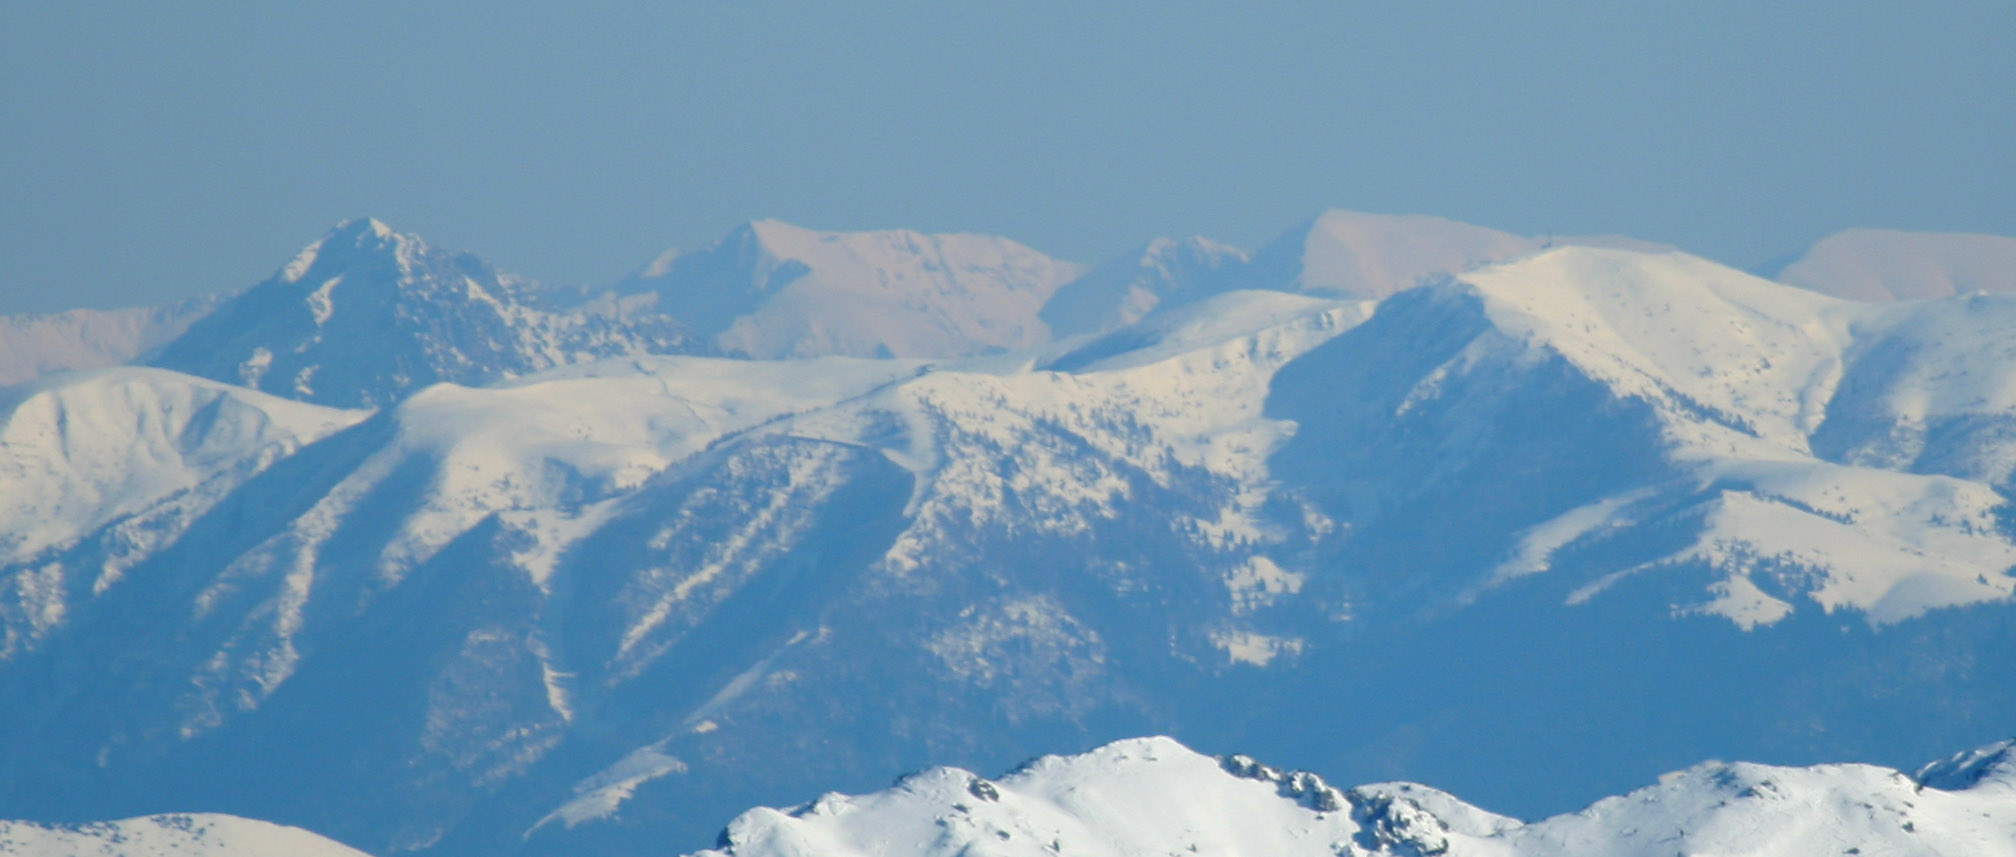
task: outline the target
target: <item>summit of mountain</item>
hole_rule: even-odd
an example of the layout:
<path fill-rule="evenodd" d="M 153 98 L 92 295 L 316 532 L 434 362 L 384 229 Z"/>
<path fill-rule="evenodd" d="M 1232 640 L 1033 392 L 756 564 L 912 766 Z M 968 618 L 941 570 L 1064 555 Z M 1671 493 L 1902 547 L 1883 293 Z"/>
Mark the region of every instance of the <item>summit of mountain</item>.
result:
<path fill-rule="evenodd" d="M 613 300 L 583 303 L 571 309 L 543 309 L 535 299 L 538 285 L 498 271 L 472 254 L 440 251 L 415 235 L 399 232 L 374 218 L 345 221 L 304 249 L 271 278 L 227 299 L 148 360 L 149 364 L 317 403 L 343 407 L 381 407 L 436 382 L 485 383 L 597 357 L 692 350 L 693 344 L 678 324 Z"/>

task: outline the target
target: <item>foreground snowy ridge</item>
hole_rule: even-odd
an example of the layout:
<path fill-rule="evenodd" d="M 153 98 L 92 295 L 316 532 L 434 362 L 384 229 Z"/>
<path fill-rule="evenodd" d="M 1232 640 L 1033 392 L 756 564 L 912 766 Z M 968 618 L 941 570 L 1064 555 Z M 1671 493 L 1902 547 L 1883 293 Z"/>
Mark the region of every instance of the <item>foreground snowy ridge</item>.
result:
<path fill-rule="evenodd" d="M 1527 824 L 1482 810 L 1430 787 L 1392 782 L 1338 791 L 1313 774 L 1277 771 L 1240 755 L 1216 760 L 1161 737 L 1120 741 L 1074 757 L 1043 757 L 991 782 L 959 768 L 937 768 L 902 778 L 888 790 L 858 797 L 828 794 L 791 810 L 755 809 L 732 821 L 716 847 L 693 857 L 934 857 L 938 855 L 1134 857 L 1138 855 L 1269 855 L 1275 857 L 1444 854 L 1450 857 L 1655 857 L 1700 854 L 1788 857 L 1853 854 L 1965 855 L 1975 857 L 2016 854 L 2016 742 L 2002 742 L 1929 766 L 1916 777 L 1871 765 L 1841 764 L 1800 768 L 1714 761 L 1666 775 L 1655 785 L 1600 801 L 1579 812 Z"/>
<path fill-rule="evenodd" d="M 241 857 L 368 857 L 363 853 L 304 830 L 248 819 L 212 814 L 173 814 L 77 825 L 49 825 L 0 820 L 0 857 Z"/>

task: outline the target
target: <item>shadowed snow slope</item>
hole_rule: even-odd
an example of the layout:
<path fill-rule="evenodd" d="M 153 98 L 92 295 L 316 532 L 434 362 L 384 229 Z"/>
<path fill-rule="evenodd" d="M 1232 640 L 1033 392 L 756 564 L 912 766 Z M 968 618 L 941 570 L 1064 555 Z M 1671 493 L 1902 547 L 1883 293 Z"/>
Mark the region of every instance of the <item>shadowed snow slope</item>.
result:
<path fill-rule="evenodd" d="M 1003 238 L 969 234 L 926 235 L 907 231 L 821 232 L 766 219 L 744 224 L 711 248 L 690 254 L 669 252 L 617 287 L 620 292 L 656 292 L 658 309 L 678 317 L 725 352 L 765 358 L 829 355 L 919 357 L 952 357 L 1038 345 L 1050 335 L 1037 313 L 1057 288 L 1081 270 Z"/>
<path fill-rule="evenodd" d="M 612 299 L 588 302 L 567 310 L 546 309 L 535 285 L 498 272 L 474 256 L 436 251 L 415 235 L 396 232 L 377 220 L 348 220 L 305 249 L 272 278 L 228 300 L 167 345 L 149 361 L 154 365 L 317 403 L 349 407 L 390 405 L 407 393 L 436 382 L 483 383 L 600 357 L 694 350 L 680 325 Z"/>
<path fill-rule="evenodd" d="M 1712 762 L 1664 776 L 1653 786 L 1598 802 L 1581 812 L 1527 824 L 1479 810 L 1434 789 L 1401 782 L 1339 791 L 1309 773 L 1281 773 L 1241 756 L 1213 760 L 1166 738 L 1123 740 L 1075 757 L 1043 757 L 991 782 L 960 769 L 936 768 L 905 777 L 884 792 L 852 797 L 832 793 L 790 810 L 756 809 L 735 819 L 706 857 L 952 857 L 956 855 L 1121 857 L 1189 854 L 1282 857 L 1369 857 L 1377 855 L 1446 855 L 1452 857 L 1668 857 L 1675 854 L 1747 855 L 1751 857 L 1833 857 L 1844 854 L 1901 854 L 1991 857 L 2016 854 L 2016 781 L 2003 772 L 1964 783 L 1920 783 L 1896 771 L 1867 765 L 1823 765 L 1807 769 Z"/>
<path fill-rule="evenodd" d="M 2016 238 L 1988 235 L 1910 232 L 1856 228 L 1823 238 L 1777 275 L 1781 282 L 1843 297 L 1872 301 L 1914 300 L 1972 294 L 2016 292 Z"/>

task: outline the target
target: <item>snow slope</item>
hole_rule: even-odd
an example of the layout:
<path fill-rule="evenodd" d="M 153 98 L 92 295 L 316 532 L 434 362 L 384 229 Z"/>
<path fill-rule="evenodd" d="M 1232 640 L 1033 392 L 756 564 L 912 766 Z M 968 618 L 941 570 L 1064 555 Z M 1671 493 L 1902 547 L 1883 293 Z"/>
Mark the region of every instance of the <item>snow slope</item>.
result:
<path fill-rule="evenodd" d="M 1447 855 L 1451 857 L 1664 857 L 1675 854 L 1817 857 L 1847 854 L 2016 855 L 2016 782 L 2004 770 L 1968 783 L 1922 783 L 1896 771 L 1865 765 L 1827 765 L 1803 768 L 1714 762 L 1664 776 L 1658 784 L 1597 802 L 1583 811 L 1527 824 L 1473 807 L 1429 787 L 1397 782 L 1339 791 L 1312 774 L 1279 772 L 1241 756 L 1213 760 L 1164 737 L 1120 741 L 1074 757 L 1041 757 L 993 781 L 950 767 L 905 776 L 888 790 L 861 796 L 826 795 L 792 809 L 754 809 L 731 822 L 708 857 L 810 857 L 814 855 L 1123 855 L 1204 854 L 1333 857 L 1337 855 Z"/>
<path fill-rule="evenodd" d="M 1918 300 L 1984 292 L 1994 294 L 2016 291 L 2016 238 L 1990 235 L 1912 232 L 1856 228 L 1824 237 L 1776 275 L 1779 281 L 1833 295 L 1867 301 Z"/>
<path fill-rule="evenodd" d="M 13 857 L 259 857 L 365 857 L 364 853 L 299 829 L 254 820 L 210 814 L 178 814 L 74 825 L 47 825 L 0 820 L 0 856 Z"/>
<path fill-rule="evenodd" d="M 950 357 L 1031 346 L 1048 340 L 1049 332 L 1037 314 L 1052 293 L 1081 270 L 1003 238 L 970 234 L 926 235 L 908 231 L 821 232 L 770 220 L 747 222 L 711 248 L 692 253 L 668 252 L 616 288 L 623 293 L 655 292 L 658 309 L 682 320 L 725 352 L 759 358 L 820 356 Z"/>

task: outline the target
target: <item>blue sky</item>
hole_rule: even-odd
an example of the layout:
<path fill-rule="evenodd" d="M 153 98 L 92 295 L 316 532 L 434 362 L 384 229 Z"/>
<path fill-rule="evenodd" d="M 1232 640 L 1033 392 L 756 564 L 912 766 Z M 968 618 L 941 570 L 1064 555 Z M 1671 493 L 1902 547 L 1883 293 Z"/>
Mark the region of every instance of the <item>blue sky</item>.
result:
<path fill-rule="evenodd" d="M 590 285 L 610 281 L 669 246 L 702 247 L 749 217 L 774 217 L 820 228 L 995 232 L 1067 259 L 1093 263 L 1156 235 L 1203 234 L 1250 248 L 1324 207 L 1439 215 L 1525 233 L 1623 233 L 1666 242 L 1740 266 L 1755 266 L 1841 228 L 1863 226 L 2016 234 L 2016 4 L 1997 2 L 1473 2 L 1350 0 L 1299 3 L 589 2 L 543 6 L 463 2 L 288 4 L 222 1 L 196 4 L 20 3 L 0 5 L 0 313 L 145 303 L 250 286 L 339 219 L 368 214 L 535 278 Z"/>

